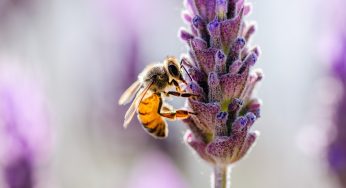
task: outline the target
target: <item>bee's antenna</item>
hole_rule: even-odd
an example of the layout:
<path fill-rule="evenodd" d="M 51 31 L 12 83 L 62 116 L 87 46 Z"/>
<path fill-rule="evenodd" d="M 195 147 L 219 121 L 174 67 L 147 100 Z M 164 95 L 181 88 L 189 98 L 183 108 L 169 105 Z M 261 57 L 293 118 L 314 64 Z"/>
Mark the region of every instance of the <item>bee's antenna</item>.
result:
<path fill-rule="evenodd" d="M 180 68 L 183 68 L 189 77 L 192 83 L 192 80 L 193 82 L 192 78 L 188 72 L 183 64 L 186 63 L 187 59 L 183 57 L 180 63 Z"/>

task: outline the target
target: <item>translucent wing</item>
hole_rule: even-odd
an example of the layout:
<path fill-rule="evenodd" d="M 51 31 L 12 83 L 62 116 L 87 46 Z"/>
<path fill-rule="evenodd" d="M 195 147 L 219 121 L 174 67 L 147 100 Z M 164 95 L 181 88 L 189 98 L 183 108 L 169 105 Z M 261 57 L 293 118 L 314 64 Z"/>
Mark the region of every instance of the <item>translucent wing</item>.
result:
<path fill-rule="evenodd" d="M 138 80 L 134 82 L 121 96 L 118 102 L 119 105 L 124 105 L 132 101 L 133 99 L 136 95 L 139 90 L 140 90 L 141 86 L 140 82 Z"/>
<path fill-rule="evenodd" d="M 125 115 L 124 121 L 124 125 L 122 125 L 126 128 L 132 119 L 141 101 L 144 97 L 149 89 L 152 85 L 152 83 L 145 88 L 139 91 L 136 97 L 133 101 L 131 105 L 127 111 Z"/>

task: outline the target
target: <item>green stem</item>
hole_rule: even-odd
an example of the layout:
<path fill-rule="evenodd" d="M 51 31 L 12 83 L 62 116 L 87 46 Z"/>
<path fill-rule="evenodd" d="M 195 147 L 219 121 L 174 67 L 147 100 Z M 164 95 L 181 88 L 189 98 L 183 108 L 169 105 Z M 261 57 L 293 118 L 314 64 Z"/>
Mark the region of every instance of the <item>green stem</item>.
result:
<path fill-rule="evenodd" d="M 214 182 L 214 188 L 230 188 L 230 167 L 226 166 L 215 166 L 214 169 L 214 176 L 213 174 Z"/>

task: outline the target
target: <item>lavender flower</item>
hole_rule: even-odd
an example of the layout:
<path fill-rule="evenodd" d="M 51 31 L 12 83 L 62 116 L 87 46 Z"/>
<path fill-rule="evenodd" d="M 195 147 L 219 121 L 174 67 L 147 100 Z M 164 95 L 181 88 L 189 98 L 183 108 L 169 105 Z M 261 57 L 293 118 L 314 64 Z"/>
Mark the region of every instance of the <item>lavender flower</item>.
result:
<path fill-rule="evenodd" d="M 333 138 L 329 144 L 327 152 L 328 161 L 331 168 L 337 176 L 342 187 L 346 187 L 346 149 L 345 145 L 346 141 L 346 115 L 345 117 L 346 109 L 346 35 L 343 37 L 341 37 L 341 40 L 339 40 L 341 47 L 337 57 L 335 59 L 333 65 L 333 74 L 336 79 L 339 80 L 341 87 L 341 94 L 338 100 L 336 108 L 334 114 L 334 118 L 333 127 L 335 134 Z"/>
<path fill-rule="evenodd" d="M 46 109 L 44 109 L 44 103 L 42 95 L 36 82 L 29 78 L 24 76 L 23 72 L 19 71 L 18 67 L 7 65 L 0 67 L 0 146 L 0 165 L 7 188 L 31 188 L 35 187 L 35 172 L 39 163 L 45 160 L 50 143 Z"/>
<path fill-rule="evenodd" d="M 215 187 L 229 187 L 227 175 L 228 166 L 242 159 L 248 152 L 258 137 L 258 132 L 250 130 L 256 120 L 260 117 L 260 109 L 261 103 L 258 98 L 253 98 L 252 93 L 257 83 L 261 80 L 263 76 L 261 70 L 251 70 L 259 56 L 259 47 L 249 48 L 249 41 L 255 30 L 255 25 L 245 23 L 244 18 L 250 11 L 251 6 L 244 3 L 244 0 L 187 0 L 186 5 L 187 11 L 183 13 L 183 18 L 191 27 L 191 33 L 183 29 L 180 32 L 180 37 L 189 45 L 189 52 L 192 62 L 188 62 L 186 58 L 184 63 L 189 69 L 189 73 L 193 80 L 189 84 L 187 90 L 200 96 L 197 100 L 193 99 L 188 99 L 188 106 L 198 115 L 193 115 L 184 121 L 188 126 L 190 130 L 185 134 L 185 140 L 198 154 L 201 158 L 214 166 L 215 170 Z"/>

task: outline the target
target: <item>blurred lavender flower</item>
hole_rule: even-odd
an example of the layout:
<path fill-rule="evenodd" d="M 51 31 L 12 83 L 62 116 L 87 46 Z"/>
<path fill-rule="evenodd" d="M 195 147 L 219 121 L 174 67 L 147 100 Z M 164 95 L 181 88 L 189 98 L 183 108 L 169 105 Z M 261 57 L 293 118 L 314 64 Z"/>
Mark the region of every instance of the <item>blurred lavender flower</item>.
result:
<path fill-rule="evenodd" d="M 189 52 L 193 63 L 190 63 L 186 58 L 185 65 L 189 67 L 189 73 L 193 80 L 189 84 L 188 91 L 200 96 L 198 100 L 188 99 L 188 105 L 198 115 L 193 115 L 184 121 L 188 126 L 190 130 L 186 133 L 185 140 L 199 155 L 202 159 L 208 162 L 214 166 L 215 187 L 230 187 L 229 178 L 228 167 L 243 158 L 252 146 L 258 136 L 258 132 L 254 132 L 250 130 L 256 119 L 260 117 L 260 108 L 261 104 L 259 99 L 251 97 L 256 84 L 261 80 L 263 76 L 260 70 L 251 71 L 251 67 L 256 63 L 259 55 L 259 47 L 249 48 L 249 42 L 250 38 L 255 31 L 255 25 L 246 23 L 243 17 L 249 14 L 251 6 L 242 0 L 187 0 L 186 5 L 187 11 L 183 13 L 183 18 L 191 27 L 191 33 L 183 29 L 179 32 L 182 40 L 186 41 L 189 47 Z"/>
<path fill-rule="evenodd" d="M 183 178 L 170 159 L 170 157 L 158 151 L 152 151 L 147 154 L 141 155 L 135 167 L 132 171 L 133 171 L 132 175 L 130 179 L 130 183 L 129 188 L 160 188 L 164 187 L 165 188 L 187 188 L 186 183 Z"/>
<path fill-rule="evenodd" d="M 20 14 L 27 14 L 32 12 L 34 7 L 36 3 L 36 0 L 1 0 L 0 3 L 0 23 L 1 25 L 3 21 L 7 21 L 8 18 L 12 16 L 17 16 Z"/>
<path fill-rule="evenodd" d="M 338 88 L 340 92 L 333 104 L 335 104 L 333 111 L 332 121 L 330 126 L 332 134 L 327 135 L 329 139 L 326 152 L 327 156 L 327 161 L 331 170 L 334 172 L 341 186 L 346 188 L 346 115 L 346 55 L 346 15 L 344 11 L 346 4 L 345 0 L 334 0 L 327 2 L 321 1 L 321 9 L 326 12 L 327 16 L 326 25 L 326 33 L 325 38 L 327 38 L 327 44 L 325 41 L 323 50 L 328 52 L 327 55 L 327 61 L 331 63 L 331 71 L 332 75 L 338 82 Z M 333 91 L 329 91 L 333 96 L 337 96 L 334 89 Z"/>
<path fill-rule="evenodd" d="M 334 114 L 333 129 L 335 134 L 330 143 L 329 144 L 327 154 L 329 164 L 331 168 L 337 176 L 342 186 L 342 187 L 346 187 L 346 126 L 346 115 L 345 117 L 346 111 L 346 34 L 343 38 L 342 36 L 339 41 L 341 46 L 340 51 L 339 49 L 338 54 L 335 58 L 333 64 L 333 74 L 336 79 L 339 80 L 341 87 L 341 94 L 338 100 Z"/>
<path fill-rule="evenodd" d="M 12 65 L 7 64 L 0 66 L 0 146 L 0 165 L 7 188 L 31 188 L 35 187 L 35 172 L 38 166 L 46 158 L 50 143 L 50 137 L 48 129 L 47 116 L 47 112 L 44 106 L 43 97 L 37 83 L 23 74 L 18 68 Z"/>

